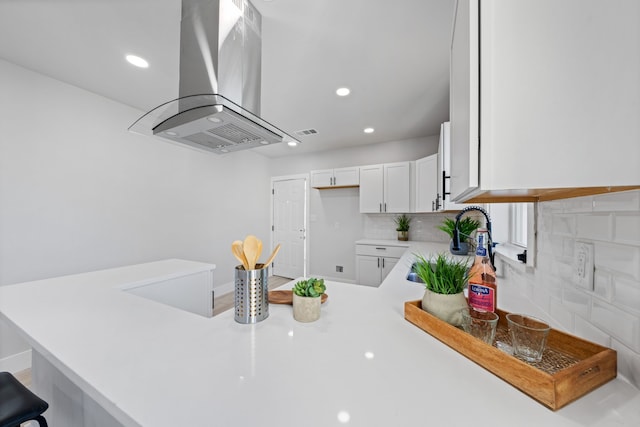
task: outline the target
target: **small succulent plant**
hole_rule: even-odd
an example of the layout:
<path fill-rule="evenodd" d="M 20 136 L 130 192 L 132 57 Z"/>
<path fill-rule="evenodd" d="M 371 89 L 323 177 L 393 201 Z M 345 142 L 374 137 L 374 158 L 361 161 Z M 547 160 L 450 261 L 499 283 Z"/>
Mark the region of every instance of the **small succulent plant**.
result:
<path fill-rule="evenodd" d="M 395 231 L 409 231 L 410 226 L 411 218 L 406 216 L 404 213 L 394 218 L 394 222 L 395 222 L 397 227 Z"/>
<path fill-rule="evenodd" d="M 297 295 L 303 297 L 319 297 L 325 292 L 326 288 L 324 283 L 324 279 L 309 278 L 308 280 L 303 280 L 299 281 L 294 285 L 293 292 Z"/>

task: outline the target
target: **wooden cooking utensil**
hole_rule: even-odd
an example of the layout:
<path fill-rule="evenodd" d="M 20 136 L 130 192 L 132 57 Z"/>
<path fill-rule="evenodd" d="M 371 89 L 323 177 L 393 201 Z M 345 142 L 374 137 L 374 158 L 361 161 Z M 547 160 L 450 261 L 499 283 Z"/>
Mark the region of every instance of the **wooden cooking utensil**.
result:
<path fill-rule="evenodd" d="M 247 260 L 248 270 L 252 270 L 254 269 L 259 256 L 259 254 L 261 243 L 257 237 L 252 235 L 248 235 L 245 239 L 243 243 L 243 248 L 244 254 Z"/>
<path fill-rule="evenodd" d="M 235 257 L 242 263 L 243 267 L 245 270 L 249 270 L 249 268 L 247 260 L 244 253 L 243 246 L 243 242 L 239 240 L 237 240 L 232 243 L 232 252 Z"/>
<path fill-rule="evenodd" d="M 268 268 L 268 267 L 273 261 L 280 249 L 281 245 L 282 244 L 278 244 L 273 250 L 270 256 L 265 263 L 264 262 L 263 268 Z"/>

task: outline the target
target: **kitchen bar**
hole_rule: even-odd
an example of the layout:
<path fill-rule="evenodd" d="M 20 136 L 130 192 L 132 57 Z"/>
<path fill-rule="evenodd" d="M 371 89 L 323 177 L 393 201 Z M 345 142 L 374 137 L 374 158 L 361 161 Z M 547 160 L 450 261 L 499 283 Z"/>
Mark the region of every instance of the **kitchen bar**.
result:
<path fill-rule="evenodd" d="M 640 425 L 640 392 L 619 377 L 554 413 L 403 319 L 403 302 L 422 298 L 423 288 L 405 278 L 416 253 L 431 254 L 445 250 L 445 245 L 411 241 L 410 246 L 379 288 L 327 281 L 328 301 L 323 305 L 321 319 L 309 324 L 295 322 L 289 305 L 271 305 L 268 319 L 253 325 L 235 323 L 232 309 L 211 319 L 122 291 L 135 283 L 171 280 L 213 270 L 215 266 L 188 261 L 170 260 L 0 287 L 0 313 L 33 347 L 33 380 L 36 391 L 51 402 L 50 425 L 201 426 L 298 426 L 350 425 L 355 426 L 448 425 L 540 426 L 579 426 Z M 503 287 L 499 303 L 503 309 L 538 314 L 526 301 Z"/>

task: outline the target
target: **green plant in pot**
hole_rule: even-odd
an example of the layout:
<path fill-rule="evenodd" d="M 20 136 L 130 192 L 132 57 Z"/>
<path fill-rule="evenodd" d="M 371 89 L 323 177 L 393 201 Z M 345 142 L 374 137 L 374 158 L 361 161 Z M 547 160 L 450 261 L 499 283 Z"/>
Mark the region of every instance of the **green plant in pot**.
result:
<path fill-rule="evenodd" d="M 450 250 L 453 255 L 466 255 L 473 250 L 474 243 L 473 240 L 473 235 L 481 223 L 477 220 L 469 217 L 467 217 L 459 221 L 458 226 L 460 241 L 460 249 L 456 251 L 453 250 L 453 241 L 450 242 Z M 450 239 L 453 239 L 453 235 L 456 223 L 456 221 L 450 218 L 445 218 L 442 225 L 436 227 L 449 235 Z"/>
<path fill-rule="evenodd" d="M 408 241 L 408 233 L 410 226 L 411 218 L 404 213 L 394 218 L 394 222 L 396 223 L 396 230 L 398 233 L 398 240 L 403 241 Z"/>
<path fill-rule="evenodd" d="M 460 326 L 462 319 L 459 311 L 468 305 L 463 292 L 469 278 L 468 259 L 457 260 L 440 253 L 434 260 L 430 260 L 421 255 L 416 254 L 416 259 L 413 269 L 424 283 L 425 293 L 422 302 L 422 309 L 442 320 L 455 326 Z"/>
<path fill-rule="evenodd" d="M 324 283 L 324 279 L 308 278 L 310 279 L 298 281 L 294 286 L 293 290 L 293 311 L 294 319 L 301 322 L 312 322 L 319 319 L 321 306 L 322 295 L 325 293 L 326 287 Z"/>

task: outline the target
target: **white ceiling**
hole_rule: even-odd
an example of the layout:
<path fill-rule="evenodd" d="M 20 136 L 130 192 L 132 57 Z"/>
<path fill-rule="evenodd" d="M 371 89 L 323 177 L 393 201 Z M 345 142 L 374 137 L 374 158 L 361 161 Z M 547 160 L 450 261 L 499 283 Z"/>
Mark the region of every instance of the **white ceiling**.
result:
<path fill-rule="evenodd" d="M 276 146 L 256 148 L 263 154 L 272 157 L 412 138 L 438 134 L 439 124 L 449 117 L 449 48 L 454 0 L 252 0 L 263 16 L 262 117 L 291 134 L 298 130 L 314 128 L 319 134 L 299 138 L 303 143 L 294 149 L 280 143 Z M 145 111 L 178 96 L 179 31 L 181 8 L 180 0 L 0 0 L 0 58 Z M 151 65 L 148 69 L 136 69 L 123 59 L 126 53 L 134 53 L 147 59 Z M 343 85 L 352 89 L 350 97 L 338 98 L 334 91 Z M 363 128 L 375 127 L 374 134 L 363 134 Z"/>

